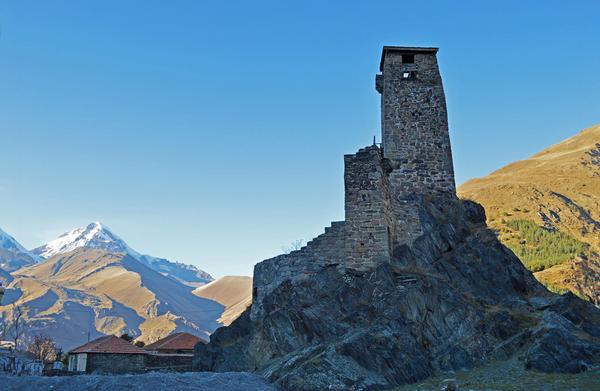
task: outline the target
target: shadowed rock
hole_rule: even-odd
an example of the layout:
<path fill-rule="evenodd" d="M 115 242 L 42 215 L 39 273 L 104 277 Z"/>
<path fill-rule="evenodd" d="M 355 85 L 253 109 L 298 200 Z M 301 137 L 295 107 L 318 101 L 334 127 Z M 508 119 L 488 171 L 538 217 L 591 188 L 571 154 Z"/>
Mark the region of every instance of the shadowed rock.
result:
<path fill-rule="evenodd" d="M 382 148 L 372 145 L 344 157 L 345 221 L 334 223 L 302 249 L 258 263 L 254 270 L 252 307 L 228 327 L 216 330 L 208 345 L 197 344 L 194 361 L 196 368 L 208 371 L 252 371 L 289 390 L 356 389 L 381 389 L 421 380 L 439 371 L 474 367 L 493 359 L 505 359 L 523 353 L 526 367 L 544 371 L 576 372 L 600 362 L 599 343 L 600 310 L 572 296 L 559 297 L 547 291 L 485 225 L 485 212 L 479 204 L 456 199 L 445 99 L 436 57 L 437 48 L 384 47 L 376 88 L 382 95 Z"/>
<path fill-rule="evenodd" d="M 423 198 L 417 202 L 425 233 L 411 245 L 395 249 L 393 262 L 380 264 L 367 270 L 357 270 L 335 263 L 322 265 L 316 274 L 297 274 L 284 280 L 257 304 L 263 308 L 253 320 L 248 310 L 229 327 L 218 329 L 211 338 L 211 344 L 197 346 L 194 363 L 200 370 L 223 371 L 254 371 L 287 389 L 347 389 L 351 387 L 378 389 L 417 381 L 432 375 L 438 370 L 453 370 L 473 367 L 495 358 L 507 358 L 520 352 L 524 354 L 524 366 L 541 371 L 577 372 L 600 362 L 600 310 L 572 295 L 558 296 L 549 292 L 535 280 L 514 254 L 499 243 L 493 233 L 486 228 L 483 210 L 478 204 L 447 197 Z M 278 267 L 286 269 L 285 258 L 280 258 Z"/>

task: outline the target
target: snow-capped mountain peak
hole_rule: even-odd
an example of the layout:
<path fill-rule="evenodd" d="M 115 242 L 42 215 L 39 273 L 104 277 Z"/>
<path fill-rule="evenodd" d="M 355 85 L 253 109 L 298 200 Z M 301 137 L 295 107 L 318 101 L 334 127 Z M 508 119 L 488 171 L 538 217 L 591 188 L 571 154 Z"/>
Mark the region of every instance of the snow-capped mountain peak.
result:
<path fill-rule="evenodd" d="M 48 243 L 33 250 L 34 253 L 39 255 L 43 258 L 48 258 L 58 254 L 69 252 L 81 247 L 96 248 L 115 253 L 127 253 L 137 258 L 139 254 L 130 248 L 121 238 L 116 235 L 105 225 L 99 222 L 93 222 L 86 226 L 69 231 L 61 235 L 56 239 Z"/>
<path fill-rule="evenodd" d="M 31 251 L 45 259 L 60 254 L 66 253 L 82 247 L 101 249 L 113 253 L 125 253 L 162 274 L 168 276 L 188 285 L 195 286 L 199 286 L 214 279 L 209 274 L 193 266 L 171 261 L 164 259 L 142 254 L 134 250 L 123 240 L 115 234 L 105 225 L 99 222 L 93 222 L 85 227 L 77 228 L 63 234 L 56 239 Z"/>

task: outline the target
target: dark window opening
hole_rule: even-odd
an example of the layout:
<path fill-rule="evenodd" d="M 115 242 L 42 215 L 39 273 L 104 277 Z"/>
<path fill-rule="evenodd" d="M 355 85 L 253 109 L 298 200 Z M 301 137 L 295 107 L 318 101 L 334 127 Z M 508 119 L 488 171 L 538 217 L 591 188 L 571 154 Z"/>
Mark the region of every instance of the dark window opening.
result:
<path fill-rule="evenodd" d="M 414 63 L 414 59 L 415 59 L 413 54 L 403 54 L 402 57 L 402 63 Z"/>

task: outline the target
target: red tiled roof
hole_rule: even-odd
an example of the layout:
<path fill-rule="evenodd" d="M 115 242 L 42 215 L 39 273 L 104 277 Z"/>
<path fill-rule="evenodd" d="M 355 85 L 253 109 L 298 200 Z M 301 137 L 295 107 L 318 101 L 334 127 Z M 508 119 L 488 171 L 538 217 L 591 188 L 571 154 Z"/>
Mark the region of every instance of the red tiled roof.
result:
<path fill-rule="evenodd" d="M 201 338 L 191 334 L 183 332 L 175 333 L 168 336 L 144 347 L 147 350 L 193 350 L 194 346 L 200 341 L 206 343 L 206 341 Z"/>
<path fill-rule="evenodd" d="M 96 339 L 74 349 L 69 352 L 74 354 L 79 353 L 100 353 L 123 354 L 147 354 L 146 351 L 122 339 L 112 335 L 97 338 Z"/>

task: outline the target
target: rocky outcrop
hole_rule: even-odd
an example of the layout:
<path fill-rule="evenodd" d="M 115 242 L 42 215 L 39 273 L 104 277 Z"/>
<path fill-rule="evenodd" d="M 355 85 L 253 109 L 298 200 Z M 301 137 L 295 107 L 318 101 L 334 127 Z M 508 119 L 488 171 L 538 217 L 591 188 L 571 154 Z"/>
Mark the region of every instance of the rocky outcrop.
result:
<path fill-rule="evenodd" d="M 252 371 L 288 390 L 356 390 L 381 389 L 418 381 L 440 371 L 474 367 L 491 360 L 522 357 L 524 367 L 541 371 L 576 372 L 600 363 L 600 309 L 571 295 L 561 297 L 546 290 L 486 225 L 485 210 L 477 203 L 456 198 L 443 89 L 436 59 L 437 48 L 385 47 L 375 88 L 382 93 L 382 148 L 375 144 L 344 157 L 345 221 L 336 223 L 302 249 L 261 262 L 254 267 L 252 307 L 228 327 L 216 330 L 209 344 L 196 346 L 194 365 L 202 371 Z"/>
<path fill-rule="evenodd" d="M 580 255 L 575 259 L 567 261 L 561 264 L 539 272 L 534 273 L 534 276 L 543 284 L 551 289 L 561 291 L 567 290 L 575 293 L 580 297 L 588 301 L 597 306 L 600 306 L 600 255 L 593 253 L 588 257 Z"/>
<path fill-rule="evenodd" d="M 356 269 L 334 256 L 314 263 L 298 262 L 298 256 L 278 257 L 258 264 L 255 270 L 255 288 L 262 289 L 256 282 L 266 275 L 272 276 L 268 289 L 255 296 L 253 306 L 228 327 L 219 329 L 212 335 L 210 345 L 197 345 L 194 362 L 197 369 L 212 371 L 252 371 L 287 389 L 302 390 L 325 389 L 381 389 L 412 382 L 431 376 L 437 371 L 473 367 L 492 359 L 503 359 L 519 354 L 527 368 L 552 372 L 577 372 L 600 363 L 600 310 L 572 295 L 561 296 L 548 292 L 486 226 L 483 208 L 476 203 L 459 200 L 451 196 L 414 196 L 411 202 L 419 216 L 423 233 L 409 245 L 395 246 L 391 260 Z M 289 272 L 277 275 L 277 270 Z"/>

